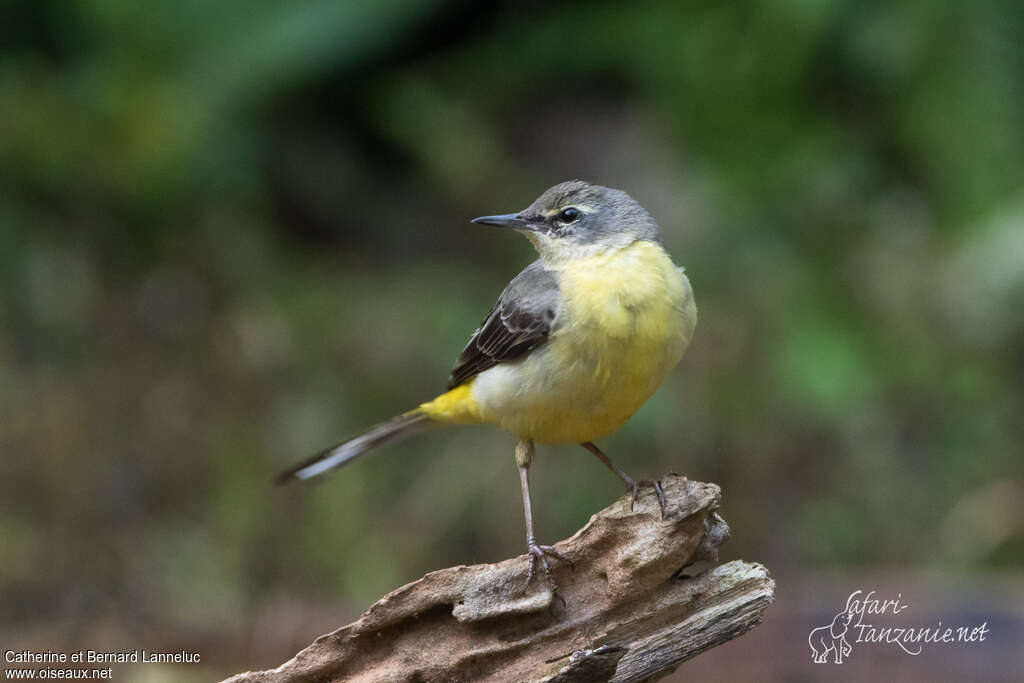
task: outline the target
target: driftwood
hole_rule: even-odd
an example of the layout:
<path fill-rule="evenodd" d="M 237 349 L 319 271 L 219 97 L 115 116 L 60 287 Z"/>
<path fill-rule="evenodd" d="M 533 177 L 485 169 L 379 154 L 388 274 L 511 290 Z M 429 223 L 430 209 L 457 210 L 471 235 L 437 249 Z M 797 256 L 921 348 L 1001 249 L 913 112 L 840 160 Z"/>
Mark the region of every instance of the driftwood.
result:
<path fill-rule="evenodd" d="M 685 570 L 695 563 L 717 562 L 717 547 L 728 538 L 729 528 L 716 512 L 720 498 L 720 487 L 670 474 L 662 479 L 667 504 L 664 519 L 652 489 L 645 488 L 633 512 L 627 496 L 594 515 L 580 531 L 555 546 L 573 563 L 553 562 L 557 593 L 539 576 L 527 586 L 527 555 L 492 564 L 454 567 L 436 571 L 383 597 L 354 622 L 320 638 L 275 670 L 237 674 L 225 683 L 306 683 L 326 681 L 580 681 L 646 681 L 668 675 L 683 661 L 742 634 L 759 624 L 766 608 L 774 601 L 774 583 L 764 566 L 735 560 L 700 572 Z"/>

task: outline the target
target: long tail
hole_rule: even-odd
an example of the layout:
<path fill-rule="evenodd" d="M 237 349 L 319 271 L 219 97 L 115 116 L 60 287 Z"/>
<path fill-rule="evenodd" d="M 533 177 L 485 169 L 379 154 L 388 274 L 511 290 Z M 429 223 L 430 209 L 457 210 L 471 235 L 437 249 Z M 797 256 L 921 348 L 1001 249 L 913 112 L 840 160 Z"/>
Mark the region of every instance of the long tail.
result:
<path fill-rule="evenodd" d="M 418 408 L 371 427 L 360 435 L 322 451 L 312 457 L 281 473 L 275 478 L 276 484 L 283 484 L 296 479 L 307 479 L 323 473 L 331 469 L 348 463 L 367 452 L 381 445 L 400 440 L 420 432 L 433 421 L 422 409 Z"/>

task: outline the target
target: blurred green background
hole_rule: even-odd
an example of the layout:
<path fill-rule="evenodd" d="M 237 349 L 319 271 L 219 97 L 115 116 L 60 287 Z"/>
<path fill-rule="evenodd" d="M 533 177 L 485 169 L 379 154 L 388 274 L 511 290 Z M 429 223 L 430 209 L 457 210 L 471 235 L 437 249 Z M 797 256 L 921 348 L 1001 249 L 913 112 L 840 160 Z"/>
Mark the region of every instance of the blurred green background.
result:
<path fill-rule="evenodd" d="M 722 485 L 732 536 L 723 557 L 763 561 L 779 579 L 781 612 L 800 577 L 834 573 L 925 571 L 964 577 L 1008 576 L 1020 597 L 1024 537 L 1024 9 L 1007 1 L 545 3 L 242 1 L 160 3 L 0 1 L 0 618 L 4 647 L 199 649 L 204 666 L 165 674 L 210 679 L 244 669 L 275 666 L 315 636 L 352 618 L 380 594 L 437 567 L 502 559 L 523 552 L 521 509 L 510 436 L 480 427 L 432 434 L 365 459 L 318 484 L 273 489 L 271 475 L 293 461 L 438 393 L 458 352 L 506 282 L 534 257 L 525 239 L 467 223 L 475 215 L 519 210 L 555 182 L 577 177 L 626 190 L 659 219 L 667 248 L 691 276 L 701 314 L 695 341 L 671 379 L 622 431 L 600 445 L 638 478 L 672 470 Z M 547 543 L 566 536 L 621 493 L 619 482 L 581 448 L 541 447 L 532 475 L 539 536 Z M 820 598 L 830 616 L 855 587 Z"/>

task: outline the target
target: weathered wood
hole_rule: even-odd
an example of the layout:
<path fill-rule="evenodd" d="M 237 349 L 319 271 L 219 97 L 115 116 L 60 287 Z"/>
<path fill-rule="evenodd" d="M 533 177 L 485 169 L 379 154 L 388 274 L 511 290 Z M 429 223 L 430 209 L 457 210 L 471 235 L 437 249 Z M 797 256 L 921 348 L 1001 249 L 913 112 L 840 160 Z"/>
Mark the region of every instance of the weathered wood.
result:
<path fill-rule="evenodd" d="M 736 560 L 689 577 L 684 569 L 698 562 L 716 562 L 718 546 L 728 538 L 728 527 L 716 511 L 720 498 L 720 487 L 669 474 L 662 480 L 667 501 L 664 520 L 652 490 L 645 490 L 633 511 L 626 496 L 596 514 L 575 535 L 555 546 L 574 563 L 553 566 L 559 591 L 556 595 L 542 578 L 526 586 L 527 555 L 492 564 L 456 567 L 435 571 L 384 596 L 354 622 L 320 638 L 275 670 L 243 673 L 228 679 L 226 683 L 306 683 L 326 681 L 545 681 L 549 682 L 654 680 L 670 673 L 683 661 L 739 635 L 757 625 L 774 597 L 774 583 L 764 566 Z"/>

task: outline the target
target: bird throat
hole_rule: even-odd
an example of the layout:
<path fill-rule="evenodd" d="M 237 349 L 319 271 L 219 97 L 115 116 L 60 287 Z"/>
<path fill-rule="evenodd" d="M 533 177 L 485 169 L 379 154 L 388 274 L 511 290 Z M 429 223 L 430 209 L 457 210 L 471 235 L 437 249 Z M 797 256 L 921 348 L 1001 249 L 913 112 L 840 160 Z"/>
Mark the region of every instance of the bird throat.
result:
<path fill-rule="evenodd" d="M 635 236 L 625 233 L 610 235 L 603 239 L 591 242 L 582 242 L 566 237 L 559 237 L 537 232 L 526 232 L 524 233 L 533 245 L 544 264 L 552 269 L 560 269 L 569 264 L 611 253 L 627 248 L 638 240 Z"/>

